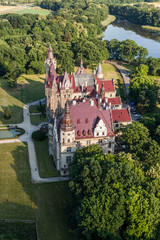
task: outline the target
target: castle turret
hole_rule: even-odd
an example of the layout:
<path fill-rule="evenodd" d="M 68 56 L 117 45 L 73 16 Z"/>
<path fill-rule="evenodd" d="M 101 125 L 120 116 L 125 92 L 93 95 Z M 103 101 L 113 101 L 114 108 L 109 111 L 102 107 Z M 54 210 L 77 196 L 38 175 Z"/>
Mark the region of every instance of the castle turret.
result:
<path fill-rule="evenodd" d="M 55 69 L 56 69 L 57 65 L 56 59 L 53 54 L 53 50 L 51 46 L 51 44 L 50 44 L 48 49 L 48 53 L 44 63 L 46 71 L 46 79 L 48 75 L 50 70 L 51 65 L 53 64 Z"/>
<path fill-rule="evenodd" d="M 102 69 L 101 64 L 100 62 L 97 70 L 97 78 L 101 79 L 104 78 Z"/>
<path fill-rule="evenodd" d="M 105 97 L 105 92 L 104 83 L 102 83 L 102 86 L 100 90 L 100 95 L 102 99 L 102 101 Z"/>
<path fill-rule="evenodd" d="M 65 107 L 65 114 L 62 121 L 61 132 L 61 144 L 66 144 L 70 145 L 70 143 L 72 143 L 75 139 L 75 127 L 74 125 L 70 114 L 69 101 L 67 100 Z"/>

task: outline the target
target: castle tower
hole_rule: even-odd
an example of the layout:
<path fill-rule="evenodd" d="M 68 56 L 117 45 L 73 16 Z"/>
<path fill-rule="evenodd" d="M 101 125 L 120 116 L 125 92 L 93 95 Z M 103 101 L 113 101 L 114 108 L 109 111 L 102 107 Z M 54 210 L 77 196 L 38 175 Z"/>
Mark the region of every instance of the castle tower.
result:
<path fill-rule="evenodd" d="M 105 97 L 105 92 L 104 83 L 102 83 L 102 86 L 100 90 L 100 95 L 102 99 L 102 101 Z"/>
<path fill-rule="evenodd" d="M 100 62 L 97 70 L 97 78 L 101 79 L 104 78 L 102 69 L 101 64 Z"/>
<path fill-rule="evenodd" d="M 52 65 L 53 63 L 55 70 L 57 66 L 57 62 L 56 59 L 53 54 L 53 50 L 51 46 L 51 44 L 50 44 L 48 49 L 48 53 L 44 63 L 46 71 L 46 78 L 47 80 L 47 76 L 48 76 L 51 65 Z"/>
<path fill-rule="evenodd" d="M 83 68 L 83 61 L 81 56 L 81 58 L 80 67 Z"/>
<path fill-rule="evenodd" d="M 61 132 L 60 130 L 61 140 L 61 145 L 71 145 L 75 140 L 75 127 L 73 123 L 72 119 L 70 115 L 69 101 L 67 100 L 65 107 L 65 114 L 62 121 Z"/>

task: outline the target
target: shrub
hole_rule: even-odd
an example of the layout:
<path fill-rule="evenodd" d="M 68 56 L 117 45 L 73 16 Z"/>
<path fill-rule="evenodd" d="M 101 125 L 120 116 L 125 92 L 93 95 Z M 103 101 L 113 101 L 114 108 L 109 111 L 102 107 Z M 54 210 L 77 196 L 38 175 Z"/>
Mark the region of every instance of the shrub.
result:
<path fill-rule="evenodd" d="M 6 119 L 10 119 L 11 117 L 11 113 L 8 107 L 6 107 L 4 114 L 4 118 Z"/>
<path fill-rule="evenodd" d="M 35 130 L 32 134 L 32 138 L 35 140 L 39 141 L 43 141 L 44 140 L 46 136 L 45 132 L 40 131 L 42 130 L 37 130 L 36 132 Z"/>

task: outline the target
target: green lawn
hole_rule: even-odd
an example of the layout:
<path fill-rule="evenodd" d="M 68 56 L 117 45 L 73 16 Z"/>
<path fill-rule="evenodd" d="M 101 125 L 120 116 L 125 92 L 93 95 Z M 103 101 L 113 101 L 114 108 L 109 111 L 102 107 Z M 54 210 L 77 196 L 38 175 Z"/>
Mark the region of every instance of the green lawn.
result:
<path fill-rule="evenodd" d="M 36 225 L 34 223 L 16 222 L 0 222 L 0 239 L 3 240 L 13 240 L 11 239 L 20 240 L 24 239 L 31 240 L 37 240 L 36 231 Z"/>
<path fill-rule="evenodd" d="M 41 123 L 49 121 L 48 120 L 45 116 L 39 115 L 30 115 L 30 120 L 32 125 L 39 125 Z"/>
<path fill-rule="evenodd" d="M 38 76 L 36 75 L 22 75 L 22 76 L 18 78 L 18 84 L 17 88 L 9 88 L 6 79 L 0 79 L 0 124 L 2 124 L 19 123 L 23 121 L 23 109 L 24 104 L 44 98 L 45 95 L 44 90 L 44 83 L 45 75 Z M 8 120 L 4 119 L 4 111 L 6 106 L 8 106 L 11 112 L 11 119 Z"/>
<path fill-rule="evenodd" d="M 40 176 L 44 178 L 49 177 L 53 177 L 60 176 L 55 167 L 54 168 L 53 160 L 51 156 L 49 156 L 48 147 L 48 137 L 47 139 L 41 142 L 40 141 L 36 141 L 34 142 L 35 146 L 36 153 L 37 157 L 39 172 Z"/>
<path fill-rule="evenodd" d="M 28 153 L 26 144 L 22 143 L 14 143 L 10 144 L 0 144 L 0 207 L 1 219 L 34 220 L 38 223 L 39 240 L 72 240 L 74 239 L 68 227 L 68 222 L 66 213 L 65 209 L 69 200 L 68 189 L 68 182 L 53 183 L 43 184 L 32 184 L 30 177 L 30 171 L 28 159 Z"/>
<path fill-rule="evenodd" d="M 47 10 L 39 8 L 27 8 L 29 9 L 18 10 L 20 11 L 15 11 L 16 14 L 28 14 L 26 13 L 35 14 L 44 15 L 53 14 L 54 16 L 54 12 L 50 10 Z"/>

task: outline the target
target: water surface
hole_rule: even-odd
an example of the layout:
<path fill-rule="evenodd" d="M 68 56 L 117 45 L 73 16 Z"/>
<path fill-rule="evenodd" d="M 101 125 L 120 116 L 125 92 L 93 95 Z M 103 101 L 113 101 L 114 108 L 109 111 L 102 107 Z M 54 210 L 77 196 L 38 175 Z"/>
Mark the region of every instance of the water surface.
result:
<path fill-rule="evenodd" d="M 160 58 L 160 34 L 158 35 L 154 33 L 149 33 L 141 28 L 141 26 L 134 24 L 131 23 L 126 20 L 124 20 L 117 18 L 114 22 L 109 25 L 108 26 L 104 33 L 105 35 L 106 36 L 102 39 L 104 40 L 108 40 L 117 39 L 120 41 L 122 41 L 128 39 L 134 40 L 138 45 L 148 49 L 148 56 L 151 56 L 156 58 Z"/>

